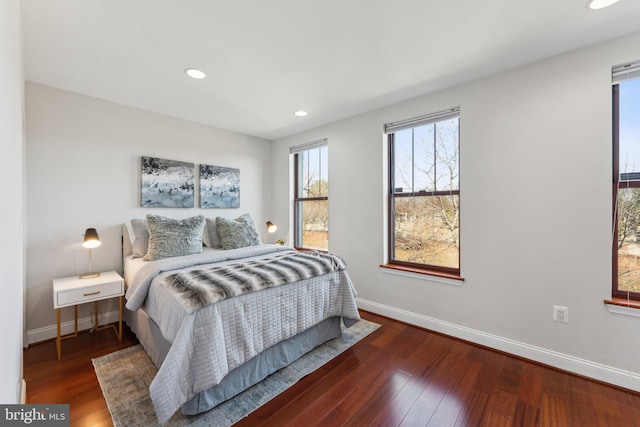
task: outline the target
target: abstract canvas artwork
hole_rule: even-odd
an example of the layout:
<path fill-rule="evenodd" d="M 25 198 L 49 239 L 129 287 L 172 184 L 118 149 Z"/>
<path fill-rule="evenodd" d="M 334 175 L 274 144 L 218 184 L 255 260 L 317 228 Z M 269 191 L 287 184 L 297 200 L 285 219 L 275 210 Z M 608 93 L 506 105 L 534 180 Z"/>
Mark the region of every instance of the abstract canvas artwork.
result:
<path fill-rule="evenodd" d="M 190 163 L 164 159 L 153 157 L 141 156 L 141 207 L 190 208 L 194 208 L 194 163 Z"/>
<path fill-rule="evenodd" d="M 200 165 L 200 208 L 239 208 L 240 202 L 240 170 L 238 169 L 217 166 L 205 165 Z"/>

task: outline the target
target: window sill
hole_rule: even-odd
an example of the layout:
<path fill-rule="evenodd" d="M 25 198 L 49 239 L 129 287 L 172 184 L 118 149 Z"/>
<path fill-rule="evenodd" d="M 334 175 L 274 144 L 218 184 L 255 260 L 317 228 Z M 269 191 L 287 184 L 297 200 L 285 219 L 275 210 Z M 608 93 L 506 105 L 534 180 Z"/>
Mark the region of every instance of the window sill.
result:
<path fill-rule="evenodd" d="M 295 247 L 293 248 L 299 251 L 318 252 L 325 253 L 329 253 L 328 250 L 321 249 L 317 249 L 301 247 Z"/>
<path fill-rule="evenodd" d="M 383 273 L 391 274 L 423 280 L 446 284 L 456 286 L 462 286 L 464 281 L 462 277 L 437 271 L 407 267 L 390 264 L 384 264 L 379 266 L 382 268 Z"/>
<path fill-rule="evenodd" d="M 609 300 L 604 300 L 604 302 L 607 306 L 608 311 L 611 313 L 618 314 L 635 317 L 640 317 L 640 301 L 623 299 L 624 298 L 612 298 Z"/>

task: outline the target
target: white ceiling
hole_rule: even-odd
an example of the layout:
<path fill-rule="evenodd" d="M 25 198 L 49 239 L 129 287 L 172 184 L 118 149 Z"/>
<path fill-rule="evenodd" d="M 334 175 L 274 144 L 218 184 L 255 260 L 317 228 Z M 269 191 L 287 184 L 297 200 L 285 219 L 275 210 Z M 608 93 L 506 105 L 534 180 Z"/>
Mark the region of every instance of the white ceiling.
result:
<path fill-rule="evenodd" d="M 622 0 L 606 10 L 589 11 L 582 0 L 280 0 L 22 0 L 26 80 L 271 140 L 547 57 L 640 30 L 640 0 Z M 203 80 L 188 79 L 183 71 L 188 67 L 202 68 L 209 76 Z M 292 114 L 300 108 L 310 113 L 302 119 Z"/>

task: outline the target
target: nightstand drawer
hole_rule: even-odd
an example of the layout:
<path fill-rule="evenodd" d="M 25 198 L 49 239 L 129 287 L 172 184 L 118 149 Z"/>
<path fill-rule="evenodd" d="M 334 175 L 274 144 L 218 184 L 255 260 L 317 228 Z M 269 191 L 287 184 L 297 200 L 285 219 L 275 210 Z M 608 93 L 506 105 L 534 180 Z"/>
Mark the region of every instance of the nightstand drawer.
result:
<path fill-rule="evenodd" d="M 123 291 L 123 282 L 120 280 L 96 285 L 83 287 L 78 289 L 71 289 L 64 291 L 57 292 L 57 306 L 60 307 L 79 304 L 104 299 L 109 297 L 122 295 Z"/>

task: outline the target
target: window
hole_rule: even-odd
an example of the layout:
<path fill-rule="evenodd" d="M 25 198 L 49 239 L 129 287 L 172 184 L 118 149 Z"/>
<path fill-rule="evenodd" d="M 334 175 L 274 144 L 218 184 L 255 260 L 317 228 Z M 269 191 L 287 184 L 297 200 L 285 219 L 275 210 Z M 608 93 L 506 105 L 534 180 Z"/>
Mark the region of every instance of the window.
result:
<path fill-rule="evenodd" d="M 617 67 L 613 69 L 613 211 L 613 272 L 612 297 L 640 300 L 640 130 L 640 63 Z"/>
<path fill-rule="evenodd" d="M 294 147 L 290 150 L 294 155 L 295 196 L 294 201 L 294 244 L 296 248 L 321 250 L 328 251 L 328 148 L 326 139 Z"/>
<path fill-rule="evenodd" d="M 459 179 L 459 108 L 384 126 L 388 137 L 389 159 L 389 183 L 388 206 L 389 210 L 388 241 L 389 264 L 438 272 L 460 276 L 460 247 L 459 230 L 460 208 Z"/>

